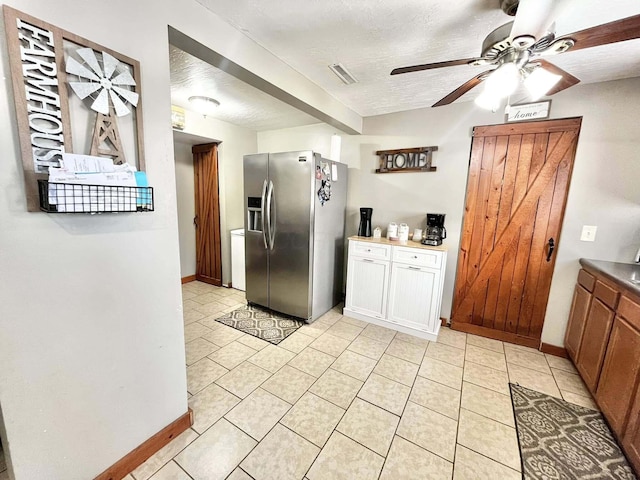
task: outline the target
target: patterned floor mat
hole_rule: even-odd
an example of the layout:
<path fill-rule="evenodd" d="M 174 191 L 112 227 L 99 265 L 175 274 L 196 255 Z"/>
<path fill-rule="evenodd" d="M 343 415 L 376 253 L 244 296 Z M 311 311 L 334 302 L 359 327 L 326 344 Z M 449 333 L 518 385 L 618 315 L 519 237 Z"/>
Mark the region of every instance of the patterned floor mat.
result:
<path fill-rule="evenodd" d="M 523 479 L 528 480 L 540 479 L 549 480 L 597 479 L 636 480 L 634 473 L 612 435 L 607 424 L 600 413 L 518 385 L 510 384 L 523 470 Z"/>
<path fill-rule="evenodd" d="M 248 334 L 262 339 L 276 345 L 293 333 L 305 323 L 304 321 L 281 315 L 271 311 L 252 305 L 245 306 L 225 314 L 215 320 L 219 322 Z"/>

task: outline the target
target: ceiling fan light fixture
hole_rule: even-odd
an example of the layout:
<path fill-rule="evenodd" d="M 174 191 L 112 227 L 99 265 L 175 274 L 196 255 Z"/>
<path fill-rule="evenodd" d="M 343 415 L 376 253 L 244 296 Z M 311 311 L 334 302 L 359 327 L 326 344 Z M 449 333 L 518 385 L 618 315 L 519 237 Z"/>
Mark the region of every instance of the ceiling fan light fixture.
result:
<path fill-rule="evenodd" d="M 552 73 L 540 67 L 534 70 L 525 78 L 524 83 L 525 87 L 529 93 L 533 101 L 537 100 L 543 96 L 553 88 L 563 77 Z"/>
<path fill-rule="evenodd" d="M 491 92 L 493 96 L 500 98 L 506 97 L 510 95 L 515 91 L 519 84 L 521 77 L 519 67 L 514 63 L 510 62 L 508 63 L 504 63 L 490 74 L 486 81 L 486 91 Z"/>
<path fill-rule="evenodd" d="M 493 112 L 497 111 L 500 106 L 501 97 L 493 92 L 486 87 L 481 94 L 473 101 L 479 107 L 483 109 L 493 111 Z"/>
<path fill-rule="evenodd" d="M 220 102 L 210 97 L 204 96 L 192 96 L 188 98 L 190 103 L 196 111 L 205 115 L 213 113 L 220 106 Z"/>

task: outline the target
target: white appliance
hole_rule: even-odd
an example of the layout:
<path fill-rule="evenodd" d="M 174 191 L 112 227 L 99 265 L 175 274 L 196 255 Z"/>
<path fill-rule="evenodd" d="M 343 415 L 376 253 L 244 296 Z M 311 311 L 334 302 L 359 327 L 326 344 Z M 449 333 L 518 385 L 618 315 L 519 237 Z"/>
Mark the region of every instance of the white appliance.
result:
<path fill-rule="evenodd" d="M 232 258 L 231 267 L 231 277 L 232 287 L 245 292 L 245 256 L 244 233 L 244 228 L 231 230 L 231 254 Z"/>

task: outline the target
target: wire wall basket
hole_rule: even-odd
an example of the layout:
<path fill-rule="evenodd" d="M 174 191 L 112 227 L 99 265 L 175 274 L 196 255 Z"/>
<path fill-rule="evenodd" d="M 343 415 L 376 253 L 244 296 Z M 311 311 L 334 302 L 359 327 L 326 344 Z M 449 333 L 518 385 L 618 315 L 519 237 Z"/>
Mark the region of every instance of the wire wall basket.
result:
<path fill-rule="evenodd" d="M 43 180 L 38 180 L 40 207 L 42 211 L 50 213 L 92 213 L 141 212 L 154 211 L 153 187 L 94 185 L 59 183 L 54 183 Z"/>

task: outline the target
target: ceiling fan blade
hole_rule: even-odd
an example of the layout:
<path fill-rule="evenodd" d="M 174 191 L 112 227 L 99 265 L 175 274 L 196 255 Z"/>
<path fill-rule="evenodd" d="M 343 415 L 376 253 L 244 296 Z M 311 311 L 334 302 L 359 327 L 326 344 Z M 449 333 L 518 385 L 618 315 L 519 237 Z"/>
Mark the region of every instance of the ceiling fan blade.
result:
<path fill-rule="evenodd" d="M 577 0 L 520 0 L 510 36 L 513 39 L 520 36 L 532 36 L 539 39 L 548 33 L 549 28 L 557 18 L 563 15 L 568 7 Z"/>
<path fill-rule="evenodd" d="M 552 95 L 577 84 L 581 81 L 580 80 L 566 71 L 547 61 L 542 59 L 536 59 L 536 62 L 540 63 L 542 68 L 553 74 L 562 76 L 562 79 L 553 87 L 545 94 L 549 96 Z"/>
<path fill-rule="evenodd" d="M 569 38 L 574 40 L 576 44 L 569 50 L 571 51 L 630 40 L 640 38 L 640 14 L 586 29 L 571 34 L 565 35 L 561 38 Z"/>
<path fill-rule="evenodd" d="M 390 74 L 393 75 L 401 74 L 420 71 L 431 69 L 453 66 L 464 65 L 468 64 L 473 61 L 480 60 L 477 58 L 469 58 L 467 59 L 463 59 L 450 61 L 431 63 L 398 68 L 393 69 Z"/>
<path fill-rule="evenodd" d="M 485 77 L 494 70 L 488 70 L 477 75 L 466 82 L 433 105 L 431 107 L 436 107 L 450 104 L 472 89 L 483 81 Z"/>

